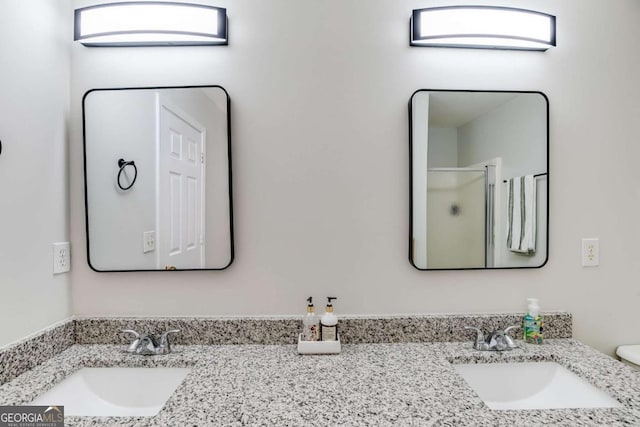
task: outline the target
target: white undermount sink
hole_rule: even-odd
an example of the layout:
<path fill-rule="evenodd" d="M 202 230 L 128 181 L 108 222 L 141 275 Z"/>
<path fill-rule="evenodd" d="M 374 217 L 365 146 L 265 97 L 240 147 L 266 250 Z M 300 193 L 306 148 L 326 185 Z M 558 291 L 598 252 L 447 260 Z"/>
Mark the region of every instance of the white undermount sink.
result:
<path fill-rule="evenodd" d="M 453 364 L 455 369 L 479 396 L 489 408 L 497 410 L 529 409 L 578 408 L 613 408 L 622 406 L 619 402 L 555 362 L 527 362 L 519 363 Z"/>
<path fill-rule="evenodd" d="M 33 401 L 31 405 L 64 405 L 64 414 L 71 416 L 152 416 L 158 413 L 165 403 L 189 373 L 190 368 L 130 368 L 117 367 L 113 368 L 83 368 L 69 376 Z"/>

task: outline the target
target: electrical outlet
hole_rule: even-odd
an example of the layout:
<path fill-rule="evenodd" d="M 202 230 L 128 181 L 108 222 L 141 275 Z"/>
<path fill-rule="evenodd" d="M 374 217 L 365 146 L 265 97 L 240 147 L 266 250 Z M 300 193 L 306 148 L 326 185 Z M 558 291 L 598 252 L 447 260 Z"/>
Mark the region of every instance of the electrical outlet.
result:
<path fill-rule="evenodd" d="M 70 242 L 62 242 L 58 243 L 53 243 L 53 273 L 58 274 L 68 272 L 70 271 L 70 261 L 71 257 L 70 252 Z"/>
<path fill-rule="evenodd" d="M 582 266 L 588 267 L 597 266 L 599 265 L 599 238 L 582 238 Z"/>
<path fill-rule="evenodd" d="M 143 253 L 145 253 L 150 252 L 155 250 L 156 242 L 156 232 L 154 231 L 147 231 L 143 233 Z"/>

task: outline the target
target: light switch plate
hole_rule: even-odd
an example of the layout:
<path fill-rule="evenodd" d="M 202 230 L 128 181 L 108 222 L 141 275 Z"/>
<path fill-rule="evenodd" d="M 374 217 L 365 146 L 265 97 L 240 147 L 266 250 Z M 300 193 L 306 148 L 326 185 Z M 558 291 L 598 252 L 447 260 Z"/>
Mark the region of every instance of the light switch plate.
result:
<path fill-rule="evenodd" d="M 147 231 L 143 233 L 143 253 L 146 253 L 151 252 L 155 250 L 156 242 L 156 232 L 152 230 L 151 231 Z"/>
<path fill-rule="evenodd" d="M 594 267 L 599 265 L 599 238 L 582 238 L 582 266 L 589 267 Z"/>
<path fill-rule="evenodd" d="M 58 274 L 65 273 L 70 271 L 70 242 L 59 242 L 57 243 L 53 243 L 53 273 Z"/>

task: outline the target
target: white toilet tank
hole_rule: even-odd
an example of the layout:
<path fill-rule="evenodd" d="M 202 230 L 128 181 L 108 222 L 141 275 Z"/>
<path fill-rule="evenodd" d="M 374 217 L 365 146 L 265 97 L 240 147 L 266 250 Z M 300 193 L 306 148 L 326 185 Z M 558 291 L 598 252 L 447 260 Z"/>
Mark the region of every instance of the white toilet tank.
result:
<path fill-rule="evenodd" d="M 640 345 L 624 345 L 617 348 L 616 353 L 621 359 L 621 361 L 636 368 L 640 370 Z"/>

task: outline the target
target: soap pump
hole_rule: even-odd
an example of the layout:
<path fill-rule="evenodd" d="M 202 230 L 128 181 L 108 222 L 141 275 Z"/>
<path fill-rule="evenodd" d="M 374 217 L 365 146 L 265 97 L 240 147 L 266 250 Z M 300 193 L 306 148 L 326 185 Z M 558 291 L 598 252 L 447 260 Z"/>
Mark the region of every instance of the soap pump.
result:
<path fill-rule="evenodd" d="M 328 302 L 325 309 L 325 313 L 321 316 L 320 321 L 320 339 L 323 341 L 334 341 L 338 340 L 338 320 L 337 316 L 333 312 L 333 308 L 332 301 L 338 299 L 335 297 L 327 297 Z"/>
<path fill-rule="evenodd" d="M 538 299 L 534 298 L 527 298 L 528 306 L 526 315 L 525 315 L 523 323 L 524 341 L 533 344 L 542 344 L 543 340 L 543 325 L 542 318 L 539 313 L 541 308 L 538 304 Z"/>
<path fill-rule="evenodd" d="M 314 306 L 312 302 L 312 297 L 308 297 L 307 300 L 308 303 L 307 308 L 307 313 L 303 319 L 303 328 L 302 339 L 305 341 L 319 341 L 319 321 L 318 317 L 315 313 Z"/>

